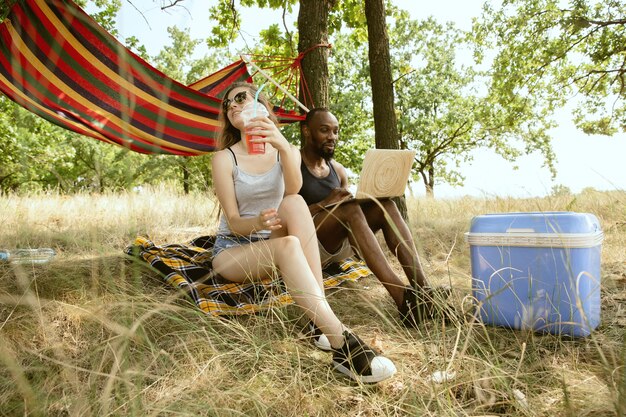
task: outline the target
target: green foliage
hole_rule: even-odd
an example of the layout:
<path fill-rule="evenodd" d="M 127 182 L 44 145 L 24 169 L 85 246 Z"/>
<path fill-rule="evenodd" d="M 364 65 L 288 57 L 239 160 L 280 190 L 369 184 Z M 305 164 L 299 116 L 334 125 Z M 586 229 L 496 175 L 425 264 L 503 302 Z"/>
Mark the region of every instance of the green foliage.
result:
<path fill-rule="evenodd" d="M 402 148 L 417 150 L 414 178 L 423 181 L 428 192 L 432 192 L 436 183 L 446 182 L 455 185 L 463 184 L 464 178 L 459 166 L 462 162 L 471 160 L 470 152 L 479 148 L 490 148 L 511 162 L 524 153 L 538 151 L 543 155 L 547 167 L 554 173 L 553 161 L 554 157 L 546 131 L 552 126 L 546 114 L 534 106 L 534 101 L 525 97 L 511 96 L 506 106 L 484 86 L 493 80 L 492 74 L 461 66 L 456 56 L 471 48 L 463 33 L 450 24 L 444 26 L 431 19 L 420 22 L 411 20 L 407 12 L 396 9 L 389 30 L 397 116 Z M 336 35 L 332 40 L 333 48 L 330 62 L 332 109 L 341 121 L 341 142 L 336 158 L 353 170 L 358 172 L 364 150 L 374 146 L 371 96 L 367 44 L 362 41 L 360 32 L 357 30 Z"/>
<path fill-rule="evenodd" d="M 520 95 L 509 95 L 504 102 L 497 90 L 484 87 L 499 82 L 498 73 L 465 67 L 457 63 L 457 57 L 471 48 L 463 33 L 449 23 L 444 26 L 431 19 L 420 22 L 411 21 L 406 14 L 399 13 L 391 32 L 393 63 L 396 71 L 399 75 L 395 83 L 398 117 L 400 126 L 402 147 L 411 148 L 417 151 L 415 172 L 424 182 L 427 192 L 431 193 L 436 183 L 444 181 L 453 185 L 462 185 L 464 178 L 459 168 L 460 164 L 471 159 L 470 151 L 480 148 L 490 148 L 508 161 L 513 161 L 523 153 L 538 151 L 543 155 L 546 166 L 555 174 L 553 162 L 554 156 L 547 131 L 552 125 L 549 119 L 550 112 L 536 105 L 536 100 Z"/>
<path fill-rule="evenodd" d="M 9 12 L 12 5 L 18 0 L 6 0 L 1 3 L 0 4 L 0 22 L 1 22 L 5 19 Z"/>
<path fill-rule="evenodd" d="M 359 172 L 362 164 L 363 155 L 366 150 L 374 147 L 372 107 L 371 102 L 371 89 L 368 68 L 367 49 L 355 39 L 354 34 L 338 34 L 332 40 L 333 47 L 329 61 L 330 85 L 330 108 L 339 120 L 340 125 L 339 146 L 334 157 L 352 171 Z"/>
<path fill-rule="evenodd" d="M 96 7 L 97 7 L 101 10 L 91 15 L 102 27 L 114 36 L 120 35 L 115 26 L 117 14 L 121 6 L 121 0 L 92 0 Z"/>
<path fill-rule="evenodd" d="M 503 2 L 501 9 L 485 4 L 482 20 L 475 22 L 473 33 L 477 57 L 485 59 L 486 51 L 496 50 L 493 67 L 496 76 L 492 87 L 498 94 L 500 103 L 505 104 L 512 98 L 522 95 L 534 98 L 535 104 L 549 110 L 576 94 L 580 98 L 574 121 L 584 132 L 611 135 L 619 131 L 626 131 L 626 90 L 625 86 L 626 58 L 626 5 L 623 1 L 609 0 L 600 2 L 585 0 L 571 0 L 566 3 L 558 0 L 508 0 Z"/>
<path fill-rule="evenodd" d="M 367 25 L 366 19 L 363 7 L 364 7 L 362 0 L 339 0 L 337 6 L 332 10 L 330 23 L 331 34 L 340 30 L 343 25 L 344 25 L 352 29 L 366 29 Z"/>
<path fill-rule="evenodd" d="M 135 36 L 131 36 L 125 39 L 125 46 L 129 49 L 133 51 L 139 56 L 143 59 L 146 60 L 148 59 L 148 54 L 146 49 Z"/>
<path fill-rule="evenodd" d="M 62 158 L 65 151 L 59 148 L 59 135 L 62 130 L 18 106 L 4 97 L 0 97 L 0 106 L 1 110 L 0 125 L 4 125 L 0 132 L 0 143 L 3 151 L 0 155 L 0 192 L 5 192 L 19 190 L 33 190 L 47 187 L 56 182 L 53 178 L 56 173 L 47 163 L 50 159 Z"/>
<path fill-rule="evenodd" d="M 399 74 L 395 86 L 402 147 L 416 150 L 416 174 L 421 176 L 429 192 L 437 181 L 444 180 L 452 184 L 462 183 L 462 174 L 455 169 L 460 161 L 467 158 L 468 152 L 481 145 L 473 134 L 477 123 L 475 111 L 479 108 L 478 99 L 470 89 L 476 74 L 471 70 L 458 67 L 456 63 L 457 46 L 461 43 L 461 33 L 450 24 L 445 27 L 431 19 L 421 22 L 409 21 L 406 15 L 401 15 L 397 20 L 392 36 L 394 48 L 399 49 L 394 62 Z M 419 59 L 411 58 L 418 55 Z"/>
<path fill-rule="evenodd" d="M 212 36 L 207 39 L 207 42 L 210 47 L 223 47 L 227 46 L 236 39 L 241 28 L 241 16 L 234 2 L 229 0 L 218 0 L 217 5 L 210 7 L 210 18 L 215 24 L 211 30 Z M 249 7 L 270 8 L 274 10 L 282 9 L 286 12 L 291 12 L 298 0 L 240 0 L 241 7 Z"/>
<path fill-rule="evenodd" d="M 4 97 L 0 97 L 0 147 L 4 150 L 0 155 L 0 193 L 46 190 L 58 190 L 65 192 L 119 190 L 128 189 L 141 184 L 156 184 L 178 178 L 178 164 L 173 162 L 176 157 L 144 155 L 76 134 L 56 126 L 18 106 Z M 191 166 L 192 171 L 200 173 L 196 188 L 206 189 L 206 171 L 198 159 L 197 166 Z"/>
<path fill-rule="evenodd" d="M 168 27 L 167 31 L 173 44 L 165 46 L 157 56 L 152 60 L 157 69 L 174 79 L 183 82 L 187 82 L 185 75 L 191 65 L 192 59 L 191 57 L 196 47 L 200 42 L 200 40 L 192 40 L 189 35 L 189 30 L 181 30 L 175 27 Z M 211 62 L 203 61 L 208 66 L 213 66 Z"/>
<path fill-rule="evenodd" d="M 571 189 L 568 187 L 561 184 L 560 184 L 552 186 L 551 195 L 556 197 L 563 196 L 571 196 L 572 194 Z"/>
<path fill-rule="evenodd" d="M 215 24 L 211 30 L 212 36 L 207 41 L 209 47 L 214 47 L 225 46 L 235 39 L 241 24 L 241 19 L 240 15 L 234 7 L 231 7 L 231 2 L 219 1 L 217 5 L 210 8 L 211 16 L 211 20 L 215 22 Z"/>

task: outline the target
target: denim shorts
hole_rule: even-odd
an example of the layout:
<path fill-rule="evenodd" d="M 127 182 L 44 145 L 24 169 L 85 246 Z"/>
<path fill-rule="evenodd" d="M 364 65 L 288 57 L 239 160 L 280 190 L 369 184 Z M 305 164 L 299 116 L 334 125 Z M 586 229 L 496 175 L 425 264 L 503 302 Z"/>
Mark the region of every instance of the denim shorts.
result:
<path fill-rule="evenodd" d="M 256 236 L 247 236 L 225 235 L 218 235 L 213 246 L 212 253 L 212 257 L 214 258 L 220 253 L 224 250 L 239 246 L 248 244 L 262 240 L 267 239 L 262 237 Z"/>

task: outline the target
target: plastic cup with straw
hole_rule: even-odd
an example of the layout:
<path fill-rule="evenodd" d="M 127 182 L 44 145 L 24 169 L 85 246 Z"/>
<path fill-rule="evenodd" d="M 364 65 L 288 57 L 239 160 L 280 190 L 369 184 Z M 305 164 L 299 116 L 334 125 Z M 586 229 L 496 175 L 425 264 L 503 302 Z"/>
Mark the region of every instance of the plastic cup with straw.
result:
<path fill-rule="evenodd" d="M 255 94 L 254 101 L 247 104 L 242 108 L 241 115 L 244 122 L 245 138 L 247 149 L 249 154 L 265 154 L 265 142 L 253 142 L 264 137 L 254 133 L 254 131 L 246 129 L 251 120 L 257 117 L 269 116 L 269 113 L 266 107 L 258 101 L 259 95 L 266 84 L 262 84 Z"/>

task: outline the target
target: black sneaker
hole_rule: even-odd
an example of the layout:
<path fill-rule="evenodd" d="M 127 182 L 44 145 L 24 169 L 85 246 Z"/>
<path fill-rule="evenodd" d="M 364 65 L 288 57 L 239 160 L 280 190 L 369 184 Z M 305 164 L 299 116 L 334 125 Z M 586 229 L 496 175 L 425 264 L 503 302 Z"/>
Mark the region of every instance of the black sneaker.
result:
<path fill-rule="evenodd" d="M 315 346 L 319 349 L 325 351 L 331 351 L 332 348 L 328 339 L 316 325 L 311 321 L 310 321 L 304 331 L 306 337 L 311 338 Z"/>
<path fill-rule="evenodd" d="M 450 288 L 444 287 L 431 288 L 429 287 L 423 288 L 417 291 L 408 285 L 405 289 L 403 301 L 399 310 L 401 322 L 406 326 L 415 327 L 427 320 L 441 318 L 446 322 L 450 322 L 454 316 L 454 309 L 446 302 L 451 293 Z"/>
<path fill-rule="evenodd" d="M 392 361 L 378 353 L 367 345 L 357 336 L 346 330 L 343 334 L 344 339 L 344 343 L 342 347 L 338 349 L 333 349 L 333 363 L 334 369 L 351 378 L 362 383 L 374 383 L 382 381 L 391 377 L 396 373 L 396 368 Z"/>

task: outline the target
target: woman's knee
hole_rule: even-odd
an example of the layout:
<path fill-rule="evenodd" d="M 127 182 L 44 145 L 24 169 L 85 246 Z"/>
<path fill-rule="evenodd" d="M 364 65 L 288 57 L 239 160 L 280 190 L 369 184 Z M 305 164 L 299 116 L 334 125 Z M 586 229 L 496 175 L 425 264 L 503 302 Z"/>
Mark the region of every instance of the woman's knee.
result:
<path fill-rule="evenodd" d="M 292 194 L 284 197 L 279 207 L 279 210 L 284 210 L 309 211 L 306 203 L 302 197 L 298 194 Z"/>
<path fill-rule="evenodd" d="M 285 236 L 274 239 L 271 239 L 271 243 L 272 243 L 274 247 L 274 251 L 275 255 L 280 256 L 282 253 L 288 256 L 292 256 L 298 251 L 303 251 L 298 237 L 290 235 Z"/>

